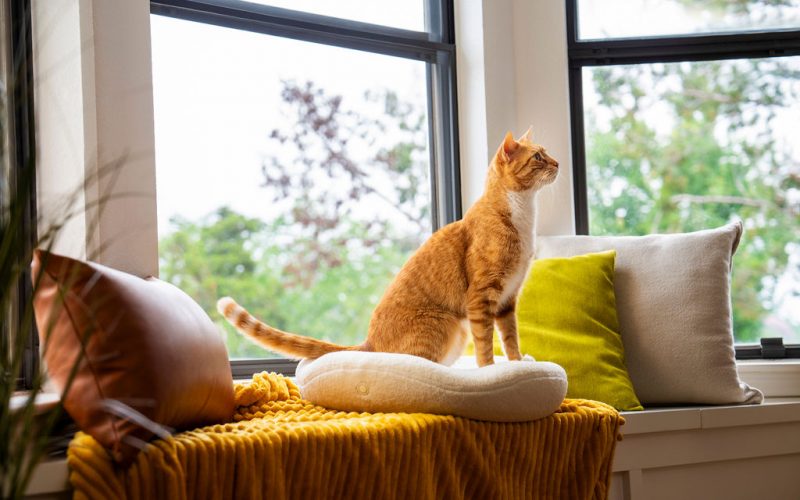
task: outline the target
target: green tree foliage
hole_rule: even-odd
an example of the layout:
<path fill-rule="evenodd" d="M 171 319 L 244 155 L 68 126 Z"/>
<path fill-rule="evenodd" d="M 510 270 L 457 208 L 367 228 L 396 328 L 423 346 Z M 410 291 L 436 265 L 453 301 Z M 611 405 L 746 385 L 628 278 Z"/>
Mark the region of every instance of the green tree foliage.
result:
<path fill-rule="evenodd" d="M 756 20 L 762 15 L 763 7 L 787 7 L 791 8 L 795 6 L 795 0 L 688 0 L 678 0 L 679 3 L 690 9 L 702 9 L 708 11 L 714 12 L 717 17 L 721 18 L 727 15 L 736 14 L 740 15 L 745 14 Z"/>
<path fill-rule="evenodd" d="M 355 344 L 363 341 L 371 313 L 386 285 L 406 259 L 405 253 L 391 245 L 377 247 L 374 252 L 343 251 L 341 263 L 335 266 L 323 264 L 318 268 L 318 277 L 308 286 L 287 285 L 293 278 L 285 272 L 286 262 L 294 259 L 293 248 L 276 242 L 272 236 L 281 229 L 282 220 L 272 224 L 238 214 L 224 206 L 197 223 L 179 219 L 173 220 L 174 231 L 160 241 L 162 278 L 179 286 L 199 303 L 204 309 L 227 332 L 227 344 L 233 357 L 269 357 L 270 353 L 242 339 L 215 311 L 216 300 L 223 296 L 233 296 L 259 318 L 280 329 L 296 332 L 344 344 Z M 348 224 L 349 232 L 343 233 L 352 238 L 363 237 L 357 224 Z"/>
<path fill-rule="evenodd" d="M 424 112 L 390 91 L 366 94 L 357 109 L 345 107 L 341 96 L 328 94 L 311 82 L 300 84 L 285 80 L 282 95 L 286 108 L 287 122 L 294 125 L 271 131 L 272 153 L 263 163 L 264 186 L 272 195 L 272 201 L 286 207 L 281 214 L 284 232 L 298 250 L 295 258 L 285 270 L 305 286 L 318 277 L 319 266 L 336 267 L 344 262 L 342 253 L 346 247 L 358 245 L 367 253 L 375 247 L 388 244 L 399 245 L 407 252 L 417 248 L 431 230 L 428 174 L 426 121 Z M 346 225 L 340 223 L 345 220 L 360 226 L 360 237 L 355 238 Z"/>
<path fill-rule="evenodd" d="M 764 59 L 603 67 L 591 69 L 591 81 L 597 100 L 595 105 L 587 106 L 587 176 L 589 189 L 590 225 L 592 234 L 625 234 L 638 235 L 657 232 L 680 232 L 715 227 L 739 218 L 745 222 L 745 235 L 735 257 L 732 287 L 736 339 L 747 342 L 762 337 L 764 320 L 780 306 L 775 289 L 784 273 L 798 273 L 796 259 L 791 269 L 792 257 L 800 252 L 800 167 L 789 146 L 777 139 L 785 134 L 773 134 L 773 128 L 781 125 L 776 118 L 785 105 L 800 100 L 800 71 L 797 64 L 782 59 Z M 800 294 L 796 280 L 793 295 Z"/>

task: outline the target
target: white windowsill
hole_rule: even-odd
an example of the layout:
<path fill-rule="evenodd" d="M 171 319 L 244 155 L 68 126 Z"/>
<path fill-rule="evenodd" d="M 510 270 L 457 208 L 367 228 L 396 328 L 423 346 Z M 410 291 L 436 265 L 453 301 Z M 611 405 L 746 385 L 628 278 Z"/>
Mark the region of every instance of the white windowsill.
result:
<path fill-rule="evenodd" d="M 52 392 L 44 392 L 37 394 L 34 404 L 37 414 L 50 409 L 57 405 L 60 400 L 60 395 Z M 29 397 L 29 392 L 12 395 L 9 406 L 12 414 L 25 406 Z"/>
<path fill-rule="evenodd" d="M 793 398 L 768 398 L 760 405 L 750 405 L 702 406 L 650 408 L 642 411 L 631 411 L 621 412 L 627 422 L 621 429 L 623 436 L 640 434 L 744 426 L 792 422 L 800 422 L 800 397 Z"/>
<path fill-rule="evenodd" d="M 741 379 L 752 386 L 761 390 L 769 398 L 786 397 L 800 397 L 800 359 L 792 359 L 764 360 L 741 360 L 737 362 L 738 371 Z"/>

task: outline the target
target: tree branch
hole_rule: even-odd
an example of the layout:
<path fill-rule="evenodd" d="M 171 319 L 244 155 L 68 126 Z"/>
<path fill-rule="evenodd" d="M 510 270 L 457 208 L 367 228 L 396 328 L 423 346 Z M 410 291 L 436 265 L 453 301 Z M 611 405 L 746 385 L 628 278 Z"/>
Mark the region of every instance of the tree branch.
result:
<path fill-rule="evenodd" d="M 742 205 L 757 207 L 761 208 L 765 208 L 770 204 L 765 200 L 761 200 L 737 196 L 723 195 L 703 195 L 681 194 L 670 196 L 670 200 L 674 203 L 687 202 L 697 204 L 719 204 Z"/>

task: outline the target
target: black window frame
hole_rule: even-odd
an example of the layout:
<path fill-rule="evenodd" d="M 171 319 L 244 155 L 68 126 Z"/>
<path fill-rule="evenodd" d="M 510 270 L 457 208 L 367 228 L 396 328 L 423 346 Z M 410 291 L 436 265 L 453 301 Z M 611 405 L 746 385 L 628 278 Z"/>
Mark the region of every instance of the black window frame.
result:
<path fill-rule="evenodd" d="M 258 33 L 399 57 L 427 63 L 429 139 L 431 169 L 432 225 L 435 230 L 462 217 L 460 181 L 457 114 L 456 65 L 453 0 L 424 0 L 426 32 L 421 32 L 303 12 L 237 0 L 150 0 L 150 10 L 152 14 Z M 230 360 L 234 378 L 246 377 L 263 370 L 293 375 L 298 362 L 288 359 L 248 359 L 244 360 Z"/>
<path fill-rule="evenodd" d="M 12 297 L 9 311 L 4 311 L 0 332 L 6 340 L 17 338 L 16 332 L 23 328 L 30 328 L 25 340 L 21 370 L 15 382 L 18 390 L 30 390 L 39 367 L 39 339 L 35 324 L 26 325 L 25 317 L 33 294 L 29 265 L 37 237 L 36 221 L 37 217 L 35 155 L 36 149 L 34 115 L 33 56 L 31 12 L 31 0 L 12 0 L 2 4 L 6 23 L 2 48 L 5 52 L 6 66 L 2 68 L 6 89 L 6 133 L 8 140 L 7 160 L 8 164 L 8 200 L 0 199 L 1 205 L 10 207 L 9 202 L 22 204 L 17 206 L 21 220 L 15 234 L 10 235 L 2 234 L 3 238 L 13 238 L 19 246 L 13 258 L 17 259 L 16 264 L 22 271 Z M 11 345 L 4 340 L 4 345 Z"/>
<path fill-rule="evenodd" d="M 768 58 L 800 55 L 800 29 L 785 29 L 673 35 L 580 40 L 579 35 L 578 0 L 566 0 L 566 11 L 569 92 L 571 127 L 573 188 L 576 234 L 589 235 L 589 225 L 583 97 L 583 68 L 613 65 L 703 61 L 750 58 Z M 800 358 L 800 345 L 787 345 L 780 349 L 774 349 L 775 355 L 770 355 L 769 341 L 766 346 L 762 338 L 762 345 L 735 345 L 737 359 L 762 359 L 775 357 Z"/>

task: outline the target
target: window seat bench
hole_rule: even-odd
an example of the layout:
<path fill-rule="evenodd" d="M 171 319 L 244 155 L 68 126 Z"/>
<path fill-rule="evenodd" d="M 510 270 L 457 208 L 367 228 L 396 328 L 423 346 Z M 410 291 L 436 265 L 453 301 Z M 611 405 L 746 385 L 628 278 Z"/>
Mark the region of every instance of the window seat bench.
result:
<path fill-rule="evenodd" d="M 781 394 L 795 394 L 800 381 L 800 363 L 793 360 L 782 362 L 739 362 L 740 374 L 747 382 L 764 389 L 767 397 L 762 405 L 734 406 L 699 406 L 648 408 L 640 412 L 623 412 L 626 422 L 620 429 L 624 438 L 617 445 L 612 468 L 610 498 L 616 500 L 631 500 L 669 498 L 704 499 L 800 498 L 800 414 L 800 397 L 774 397 Z M 36 470 L 26 493 L 39 498 L 69 498 L 68 473 L 66 459 L 45 460 Z M 470 361 L 463 357 L 458 364 L 469 367 Z"/>
<path fill-rule="evenodd" d="M 622 428 L 623 440 L 618 444 L 613 462 L 610 498 L 615 500 L 702 499 L 796 499 L 800 497 L 800 397 L 788 398 L 767 398 L 762 405 L 738 406 L 710 406 L 651 408 L 641 412 L 622 412 L 627 422 Z"/>

